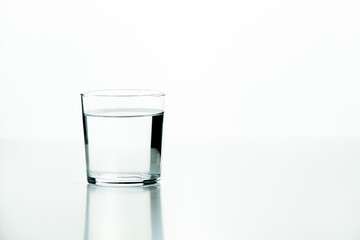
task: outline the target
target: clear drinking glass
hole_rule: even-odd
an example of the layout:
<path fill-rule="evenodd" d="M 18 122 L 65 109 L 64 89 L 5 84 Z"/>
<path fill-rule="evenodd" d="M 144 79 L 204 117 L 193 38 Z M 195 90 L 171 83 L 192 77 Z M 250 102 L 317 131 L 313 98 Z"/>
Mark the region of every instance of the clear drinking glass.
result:
<path fill-rule="evenodd" d="M 153 183 L 160 180 L 161 166 L 162 129 L 163 123 L 164 107 L 163 106 L 165 94 L 157 91 L 147 90 L 99 90 L 86 92 L 81 95 L 87 170 L 87 179 L 89 183 L 104 184 L 144 184 Z"/>

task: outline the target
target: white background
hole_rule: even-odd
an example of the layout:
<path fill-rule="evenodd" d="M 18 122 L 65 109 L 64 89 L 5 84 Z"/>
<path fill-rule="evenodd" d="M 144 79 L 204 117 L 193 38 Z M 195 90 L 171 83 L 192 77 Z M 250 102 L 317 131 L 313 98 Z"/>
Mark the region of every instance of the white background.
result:
<path fill-rule="evenodd" d="M 318 1 L 254 0 L 250 1 L 220 0 L 216 1 L 82 0 L 51 1 L 47 0 L 0 0 L 0 240 L 86 239 L 87 193 L 80 99 L 80 93 L 87 90 L 117 88 L 138 88 L 162 90 L 167 93 L 164 135 L 172 140 L 165 140 L 161 189 L 162 225 L 165 239 L 310 239 L 351 240 L 360 239 L 360 148 L 360 1 Z M 121 214 L 122 219 L 134 217 Z"/>
<path fill-rule="evenodd" d="M 360 5 L 359 1 L 327 1 L 323 0 L 287 1 L 283 0 L 227 1 L 117 1 L 70 0 L 58 1 L 36 0 L 0 0 L 0 138 L 82 138 L 80 92 L 87 90 L 117 88 L 138 88 L 162 90 L 167 93 L 166 106 L 165 134 L 176 137 L 264 136 L 360 136 L 360 130 Z"/>

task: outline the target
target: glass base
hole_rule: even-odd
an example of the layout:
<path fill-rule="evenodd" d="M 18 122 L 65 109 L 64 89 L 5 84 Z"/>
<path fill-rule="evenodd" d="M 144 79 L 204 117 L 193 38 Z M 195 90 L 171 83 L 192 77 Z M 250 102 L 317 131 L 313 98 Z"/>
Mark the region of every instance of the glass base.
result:
<path fill-rule="evenodd" d="M 158 182 L 160 179 L 160 174 L 107 174 L 109 173 L 102 174 L 96 173 L 98 174 L 88 174 L 87 179 L 88 183 L 99 185 L 134 185 L 138 186 L 154 184 Z"/>

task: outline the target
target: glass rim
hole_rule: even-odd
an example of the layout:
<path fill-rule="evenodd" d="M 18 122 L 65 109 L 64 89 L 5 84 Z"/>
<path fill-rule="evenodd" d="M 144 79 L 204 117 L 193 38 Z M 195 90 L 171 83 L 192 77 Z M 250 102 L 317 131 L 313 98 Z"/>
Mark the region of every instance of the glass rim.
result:
<path fill-rule="evenodd" d="M 145 89 L 105 89 L 103 90 L 94 90 L 88 91 L 81 93 L 82 98 L 83 97 L 160 97 L 165 96 L 165 93 L 161 92 L 161 91 Z"/>

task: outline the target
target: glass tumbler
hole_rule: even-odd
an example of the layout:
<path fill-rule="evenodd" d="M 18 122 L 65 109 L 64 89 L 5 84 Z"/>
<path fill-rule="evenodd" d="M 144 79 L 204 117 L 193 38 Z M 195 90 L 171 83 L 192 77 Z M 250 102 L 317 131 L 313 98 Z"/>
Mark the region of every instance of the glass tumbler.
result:
<path fill-rule="evenodd" d="M 165 93 L 151 90 L 123 90 L 107 90 L 89 91 L 81 94 L 83 123 L 85 146 L 87 173 L 87 179 L 89 183 L 100 184 L 136 184 L 141 185 L 155 183 L 160 179 L 161 169 L 161 157 L 162 135 L 164 108 L 163 106 Z"/>

